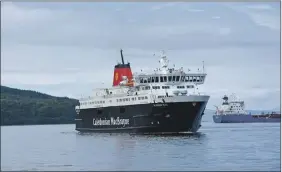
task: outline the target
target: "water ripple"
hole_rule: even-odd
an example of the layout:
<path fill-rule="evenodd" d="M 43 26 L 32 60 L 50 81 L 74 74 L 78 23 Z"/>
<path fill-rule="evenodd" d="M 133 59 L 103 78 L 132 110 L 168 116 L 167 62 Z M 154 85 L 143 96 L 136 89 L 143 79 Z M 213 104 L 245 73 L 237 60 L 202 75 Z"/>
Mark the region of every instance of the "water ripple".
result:
<path fill-rule="evenodd" d="M 280 124 L 231 124 L 227 125 L 216 124 L 209 122 L 203 122 L 202 127 L 199 133 L 193 135 L 185 133 L 177 135 L 149 135 L 127 134 L 114 134 L 80 133 L 74 131 L 74 125 L 55 125 L 33 126 L 21 126 L 1 127 L 1 154 L 2 160 L 1 165 L 3 170 L 24 171 L 56 170 L 65 171 L 70 170 L 74 171 L 87 170 L 167 170 L 178 171 L 193 170 L 197 171 L 210 170 L 234 170 L 265 171 L 273 170 L 280 171 Z"/>

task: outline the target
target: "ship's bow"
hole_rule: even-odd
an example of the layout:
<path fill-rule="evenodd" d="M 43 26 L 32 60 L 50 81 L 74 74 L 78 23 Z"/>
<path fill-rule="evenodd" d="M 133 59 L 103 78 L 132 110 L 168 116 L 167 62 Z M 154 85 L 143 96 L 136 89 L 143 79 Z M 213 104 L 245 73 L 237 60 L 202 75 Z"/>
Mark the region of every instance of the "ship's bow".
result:
<path fill-rule="evenodd" d="M 194 96 L 185 96 L 167 97 L 162 100 L 163 103 L 157 103 L 153 104 L 152 114 L 154 115 L 155 119 L 156 125 L 155 125 L 157 132 L 197 132 L 201 125 L 202 117 L 208 101 L 210 96 L 202 95 L 196 95 Z"/>

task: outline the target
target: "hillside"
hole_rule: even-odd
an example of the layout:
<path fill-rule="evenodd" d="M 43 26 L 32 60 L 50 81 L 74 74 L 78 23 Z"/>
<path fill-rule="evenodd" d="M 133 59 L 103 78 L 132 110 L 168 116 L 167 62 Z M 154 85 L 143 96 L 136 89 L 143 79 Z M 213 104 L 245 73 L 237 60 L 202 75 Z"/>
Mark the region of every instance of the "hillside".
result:
<path fill-rule="evenodd" d="M 76 114 L 74 108 L 78 104 L 78 100 L 66 98 L 67 97 L 56 97 L 34 91 L 27 90 L 23 90 L 11 88 L 5 86 L 1 86 L 1 125 L 18 125 L 41 124 L 59 124 L 74 123 L 74 119 Z"/>

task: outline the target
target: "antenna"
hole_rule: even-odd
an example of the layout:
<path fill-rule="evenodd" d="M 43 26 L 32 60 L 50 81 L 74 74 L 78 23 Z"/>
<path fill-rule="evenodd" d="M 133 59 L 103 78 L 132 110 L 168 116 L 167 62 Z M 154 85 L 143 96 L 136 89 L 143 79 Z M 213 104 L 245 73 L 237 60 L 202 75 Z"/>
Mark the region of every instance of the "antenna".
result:
<path fill-rule="evenodd" d="M 204 67 L 204 61 L 202 61 L 203 63 L 203 74 L 205 72 Z"/>
<path fill-rule="evenodd" d="M 121 48 L 120 52 L 121 54 L 122 64 L 124 64 L 124 63 L 123 52 L 122 54 L 123 50 Z"/>

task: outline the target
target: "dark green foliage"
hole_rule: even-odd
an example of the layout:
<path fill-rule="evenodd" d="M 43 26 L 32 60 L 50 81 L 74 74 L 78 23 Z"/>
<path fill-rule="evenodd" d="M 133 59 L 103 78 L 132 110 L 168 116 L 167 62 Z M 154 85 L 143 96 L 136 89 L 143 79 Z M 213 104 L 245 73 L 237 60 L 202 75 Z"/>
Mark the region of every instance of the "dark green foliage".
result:
<path fill-rule="evenodd" d="M 72 99 L 65 97 L 56 97 L 34 91 L 16 89 L 7 87 L 5 86 L 1 86 L 1 125 L 18 125 L 41 124 L 61 124 L 74 123 L 76 113 L 74 107 L 79 104 L 78 100 Z"/>

